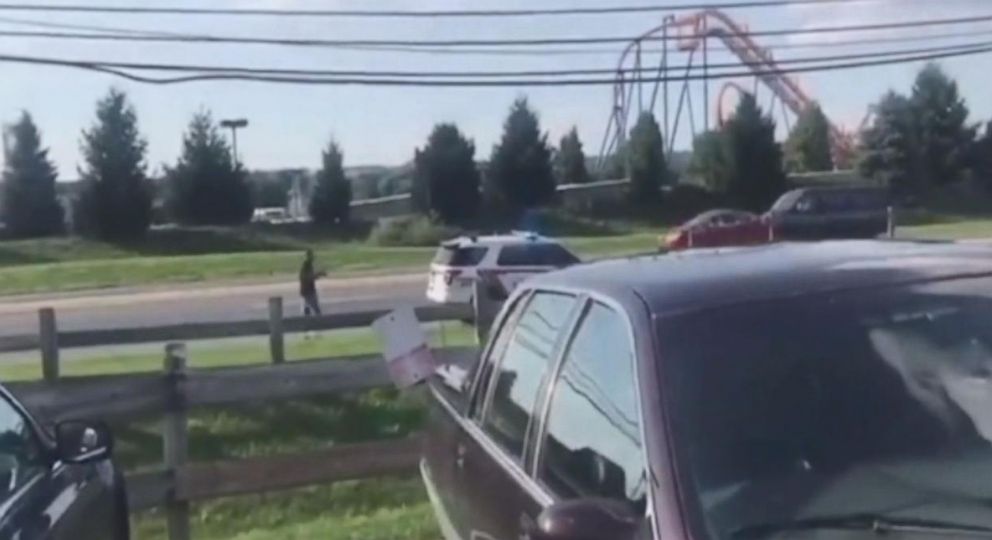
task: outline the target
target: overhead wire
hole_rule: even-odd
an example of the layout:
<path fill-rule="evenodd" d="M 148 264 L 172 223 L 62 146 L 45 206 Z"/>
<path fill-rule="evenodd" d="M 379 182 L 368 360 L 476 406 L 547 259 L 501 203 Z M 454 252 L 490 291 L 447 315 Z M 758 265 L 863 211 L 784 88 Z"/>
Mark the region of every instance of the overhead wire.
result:
<path fill-rule="evenodd" d="M 137 82 L 163 85 L 211 81 L 244 81 L 288 84 L 329 85 L 450 87 L 504 87 L 610 85 L 616 83 L 613 78 L 555 79 L 461 79 L 457 80 L 412 78 L 322 77 L 306 77 L 244 73 L 200 73 L 178 77 L 146 77 L 96 62 L 88 62 L 60 59 L 0 54 L 0 62 L 68 67 L 100 72 L 122 77 Z M 710 72 L 704 75 L 631 77 L 626 83 L 677 82 L 692 80 L 714 80 L 745 77 L 833 71 L 971 56 L 992 52 L 992 45 L 964 49 L 883 59 L 836 63 L 822 65 L 729 72 Z"/>
<path fill-rule="evenodd" d="M 586 75 L 605 75 L 651 73 L 658 71 L 658 67 L 624 68 L 609 67 L 549 70 L 492 70 L 484 71 L 462 70 L 453 71 L 435 70 L 430 71 L 400 70 L 366 70 L 281 68 L 246 66 L 231 66 L 192 64 L 118 62 L 108 61 L 75 60 L 82 63 L 97 65 L 109 68 L 142 71 L 157 71 L 275 75 L 358 77 L 386 77 L 399 78 L 408 77 L 441 78 L 473 77 L 482 78 L 533 77 L 562 77 Z M 799 57 L 776 59 L 774 63 L 778 65 L 810 64 L 947 52 L 992 46 L 992 41 L 933 47 L 891 50 L 861 53 Z M 765 62 L 736 61 L 707 64 L 709 69 L 718 69 L 766 66 Z M 703 69 L 702 65 L 690 65 L 689 71 Z"/>
<path fill-rule="evenodd" d="M 690 11 L 704 9 L 729 9 L 762 8 L 810 5 L 872 3 L 880 0 L 738 0 L 734 1 L 714 1 L 688 4 L 680 3 L 624 5 L 577 7 L 507 9 L 417 10 L 318 9 L 213 8 L 189 7 L 147 6 L 133 5 L 129 6 L 90 4 L 66 4 L 18 3 L 6 2 L 0 3 L 0 11 L 125 14 L 132 15 L 191 15 L 234 16 L 303 17 L 399 18 L 443 18 L 447 17 L 470 18 L 556 16 L 579 16 L 621 14 L 635 14 L 668 11 Z"/>
<path fill-rule="evenodd" d="M 455 49 L 420 47 L 355 46 L 341 48 L 355 51 L 378 52 L 386 52 L 454 56 L 520 57 L 535 56 L 603 56 L 616 57 L 620 51 L 615 48 L 579 47 L 571 48 L 517 48 L 507 49 L 485 48 L 459 48 Z M 762 48 L 768 50 L 793 50 L 835 48 L 851 48 L 866 45 L 921 42 L 960 39 L 992 35 L 992 29 L 930 34 L 916 34 L 875 38 L 808 41 L 798 42 L 761 43 Z M 664 48 L 642 48 L 642 54 L 664 54 Z"/>
<path fill-rule="evenodd" d="M 666 40 L 673 41 L 709 37 L 710 34 L 651 36 L 634 39 L 626 36 L 585 36 L 542 38 L 494 39 L 405 40 L 393 39 L 350 39 L 284 38 L 210 35 L 206 34 L 94 33 L 2 30 L 0 37 L 14 37 L 111 41 L 147 42 L 217 43 L 322 47 L 468 47 L 491 46 L 495 47 L 544 46 L 621 43 L 626 44 L 636 41 L 653 42 Z M 898 22 L 799 28 L 750 31 L 740 34 L 747 37 L 784 36 L 874 31 L 992 22 L 992 13 L 967 17 L 905 21 Z"/>

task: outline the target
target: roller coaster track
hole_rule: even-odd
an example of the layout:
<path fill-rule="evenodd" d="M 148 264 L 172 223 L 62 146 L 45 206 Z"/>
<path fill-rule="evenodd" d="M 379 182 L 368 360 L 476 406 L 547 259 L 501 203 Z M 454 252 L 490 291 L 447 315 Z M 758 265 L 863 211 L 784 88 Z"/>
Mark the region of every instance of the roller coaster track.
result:
<path fill-rule="evenodd" d="M 613 92 L 614 105 L 609 125 L 601 147 L 601 161 L 622 144 L 628 131 L 628 118 L 633 104 L 636 87 L 638 111 L 654 110 L 660 84 L 663 88 L 665 108 L 664 124 L 670 152 L 680 121 L 683 105 L 688 105 L 692 122 L 692 104 L 687 82 L 682 84 L 674 124 L 669 128 L 668 107 L 668 81 L 654 81 L 648 105 L 645 109 L 643 83 L 637 80 L 643 68 L 642 41 L 662 35 L 665 48 L 658 69 L 658 79 L 674 68 L 668 64 L 668 42 L 674 41 L 679 51 L 690 53 L 686 69 L 688 73 L 697 54 L 701 49 L 705 60 L 709 38 L 717 39 L 751 71 L 793 115 L 798 116 L 815 102 L 792 78 L 782 72 L 769 50 L 760 46 L 751 38 L 747 29 L 719 10 L 709 9 L 682 17 L 666 17 L 662 24 L 633 39 L 620 55 Z M 842 167 L 851 163 L 854 146 L 854 137 L 831 122 L 830 139 L 835 165 Z M 728 82 L 723 85 L 717 105 L 717 121 L 724 122 L 723 97 L 731 90 L 745 92 L 739 84 Z M 708 69 L 704 63 L 704 79 Z M 634 70 L 628 68 L 632 62 Z"/>

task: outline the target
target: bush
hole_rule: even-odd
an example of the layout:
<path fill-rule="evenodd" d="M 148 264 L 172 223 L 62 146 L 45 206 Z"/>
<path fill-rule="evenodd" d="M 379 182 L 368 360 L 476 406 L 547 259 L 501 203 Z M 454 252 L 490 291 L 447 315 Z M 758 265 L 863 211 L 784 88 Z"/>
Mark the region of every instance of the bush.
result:
<path fill-rule="evenodd" d="M 563 236 L 582 236 L 586 237 L 619 235 L 629 232 L 629 228 L 618 224 L 616 220 L 603 220 L 579 215 L 573 212 L 557 209 L 543 209 L 538 212 L 536 218 L 540 226 L 539 233 L 556 237 Z"/>
<path fill-rule="evenodd" d="M 443 241 L 459 234 L 459 230 L 440 225 L 423 216 L 412 216 L 380 221 L 373 229 L 369 237 L 369 243 L 380 246 L 436 246 Z"/>

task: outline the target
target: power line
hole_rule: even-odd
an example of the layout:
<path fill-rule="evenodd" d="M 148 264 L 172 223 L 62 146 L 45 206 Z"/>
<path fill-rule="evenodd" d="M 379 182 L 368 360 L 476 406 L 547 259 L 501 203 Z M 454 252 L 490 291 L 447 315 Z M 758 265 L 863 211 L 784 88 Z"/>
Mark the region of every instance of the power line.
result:
<path fill-rule="evenodd" d="M 360 51 L 375 52 L 393 52 L 438 55 L 465 56 L 511 56 L 515 57 L 526 56 L 594 56 L 601 55 L 616 58 L 620 51 L 614 48 L 579 47 L 575 48 L 521 48 L 505 49 L 483 48 L 460 48 L 454 49 L 423 47 L 365 47 L 357 46 L 344 48 Z M 841 40 L 826 40 L 797 43 L 760 43 L 761 48 L 769 50 L 793 50 L 853 47 L 867 45 L 923 42 L 966 38 L 992 35 L 992 29 L 931 34 L 916 34 L 904 36 Z M 660 54 L 664 52 L 662 48 L 642 48 L 642 54 Z"/>
<path fill-rule="evenodd" d="M 548 70 L 472 71 L 468 70 L 448 71 L 421 71 L 399 70 L 395 71 L 303 69 L 205 65 L 119 62 L 75 60 L 80 63 L 103 66 L 107 68 L 143 71 L 157 71 L 302 76 L 321 77 L 369 77 L 402 78 L 414 77 L 431 78 L 455 78 L 462 77 L 491 78 L 524 77 L 563 77 L 589 75 L 605 75 L 647 73 L 654 73 L 659 70 L 655 67 L 627 68 L 592 68 Z M 851 54 L 799 57 L 776 59 L 774 63 L 780 65 L 809 64 L 949 52 L 992 46 L 992 41 L 934 47 L 881 51 Z M 763 62 L 739 62 L 709 63 L 708 69 L 721 69 L 745 67 L 765 67 Z M 701 65 L 692 65 L 688 69 L 702 69 Z"/>
<path fill-rule="evenodd" d="M 344 77 L 325 78 L 251 74 L 247 73 L 225 73 L 197 74 L 179 77 L 160 78 L 138 75 L 100 63 L 11 55 L 0 55 L 0 62 L 69 67 L 99 72 L 113 75 L 137 82 L 162 85 L 214 81 L 241 81 L 314 85 L 347 85 L 409 87 L 507 87 L 612 85 L 616 82 L 610 78 L 489 80 L 475 79 L 449 80 L 425 79 L 400 79 Z M 627 83 L 677 82 L 708 79 L 713 80 L 758 76 L 834 71 L 868 67 L 874 67 L 977 55 L 992 52 L 992 45 L 966 49 L 888 59 L 838 63 L 816 66 L 801 66 L 796 68 L 731 72 L 719 72 L 700 75 L 649 77 L 630 78 Z"/>
<path fill-rule="evenodd" d="M 879 0 L 745 0 L 741 1 L 720 1 L 691 4 L 666 4 L 549 8 L 458 10 L 411 10 L 279 9 L 238 8 L 232 9 L 171 7 L 123 6 L 77 4 L 48 4 L 0 3 L 0 11 L 18 11 L 76 13 L 97 13 L 139 15 L 180 15 L 314 17 L 387 18 L 434 18 L 451 17 L 466 18 L 599 15 L 616 14 L 633 14 L 668 11 L 689 11 L 707 9 L 731 9 L 784 7 L 794 5 L 815 5 L 877 2 Z"/>
<path fill-rule="evenodd" d="M 141 34 L 81 33 L 29 31 L 0 31 L 0 37 L 14 37 L 151 42 L 221 43 L 324 47 L 440 47 L 489 46 L 498 47 L 569 45 L 619 43 L 627 44 L 636 41 L 682 40 L 706 37 L 702 34 L 645 37 L 635 39 L 619 36 L 502 39 L 403 40 L 373 39 L 328 39 L 266 38 L 187 34 L 176 35 L 155 33 Z M 992 21 L 992 14 L 978 16 L 928 20 L 919 20 L 890 23 L 883 23 L 753 31 L 740 34 L 749 37 L 799 35 L 872 31 L 979 23 Z"/>

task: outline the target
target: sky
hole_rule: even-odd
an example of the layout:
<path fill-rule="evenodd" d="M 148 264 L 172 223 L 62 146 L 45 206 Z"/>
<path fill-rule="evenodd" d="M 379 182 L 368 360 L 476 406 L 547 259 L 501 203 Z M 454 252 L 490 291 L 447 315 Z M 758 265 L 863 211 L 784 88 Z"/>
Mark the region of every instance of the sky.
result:
<path fill-rule="evenodd" d="M 419 88 L 279 85 L 245 82 L 210 82 L 168 86 L 143 85 L 105 75 L 66 68 L 3 64 L 0 88 L 0 122 L 14 122 L 22 109 L 32 113 L 64 181 L 78 176 L 80 131 L 93 123 L 95 103 L 112 85 L 127 92 L 137 110 L 139 125 L 149 144 L 148 163 L 152 174 L 177 158 L 183 132 L 192 114 L 206 108 L 217 118 L 245 117 L 251 124 L 239 134 L 239 154 L 251 169 L 319 168 L 321 150 L 332 136 L 343 148 L 346 165 L 398 165 L 409 161 L 437 122 L 453 122 L 476 143 L 477 158 L 486 159 L 500 136 L 503 121 L 513 99 L 525 95 L 539 114 L 542 126 L 553 143 L 575 125 L 589 155 L 597 154 L 611 114 L 611 86 L 530 88 Z M 59 23 L 98 25 L 173 32 L 268 37 L 343 39 L 502 39 L 587 36 L 635 36 L 660 23 L 665 13 L 648 14 L 490 19 L 362 19 L 170 16 L 154 15 L 25 13 L 3 12 L 0 17 Z M 99 42 L 0 37 L 0 53 L 73 59 L 317 69 L 414 70 L 524 70 L 616 67 L 622 45 L 595 45 L 599 53 L 583 55 L 459 56 L 249 45 Z M 855 4 L 726 10 L 732 18 L 752 31 L 992 15 L 991 0 L 870 0 Z M 920 63 L 795 76 L 802 89 L 818 100 L 832 121 L 849 129 L 858 126 L 870 105 L 889 89 L 908 93 Z M 989 30 L 991 34 L 924 43 L 877 44 L 875 51 L 992 41 L 992 22 L 929 29 L 757 37 L 759 45 L 771 47 L 777 59 L 861 52 L 867 49 L 819 45 L 838 40 Z M 211 0 L 209 7 L 413 9 L 462 9 L 601 6 L 622 0 Z M 992 54 L 941 61 L 946 71 L 957 80 L 977 123 L 992 119 Z M 691 86 L 695 114 L 691 124 L 684 116 L 674 139 L 676 149 L 690 147 L 693 125 L 698 132 L 704 124 L 702 83 Z M 197 0 L 77 0 L 89 4 L 202 7 L 207 4 Z M 736 60 L 721 45 L 711 46 L 710 62 L 723 63 Z M 710 108 L 714 110 L 721 82 L 711 82 Z M 660 55 L 644 54 L 644 65 L 657 65 Z M 0 21 L 0 30 L 23 30 L 28 28 Z M 671 115 L 681 86 L 673 83 Z M 761 88 L 758 101 L 767 106 L 770 94 Z M 671 57 L 674 66 L 686 63 L 685 54 Z M 699 0 L 664 0 L 668 3 L 699 4 Z M 786 121 L 776 113 L 782 135 Z M 751 88 L 753 78 L 738 81 Z M 623 4 L 650 3 L 630 0 Z"/>

